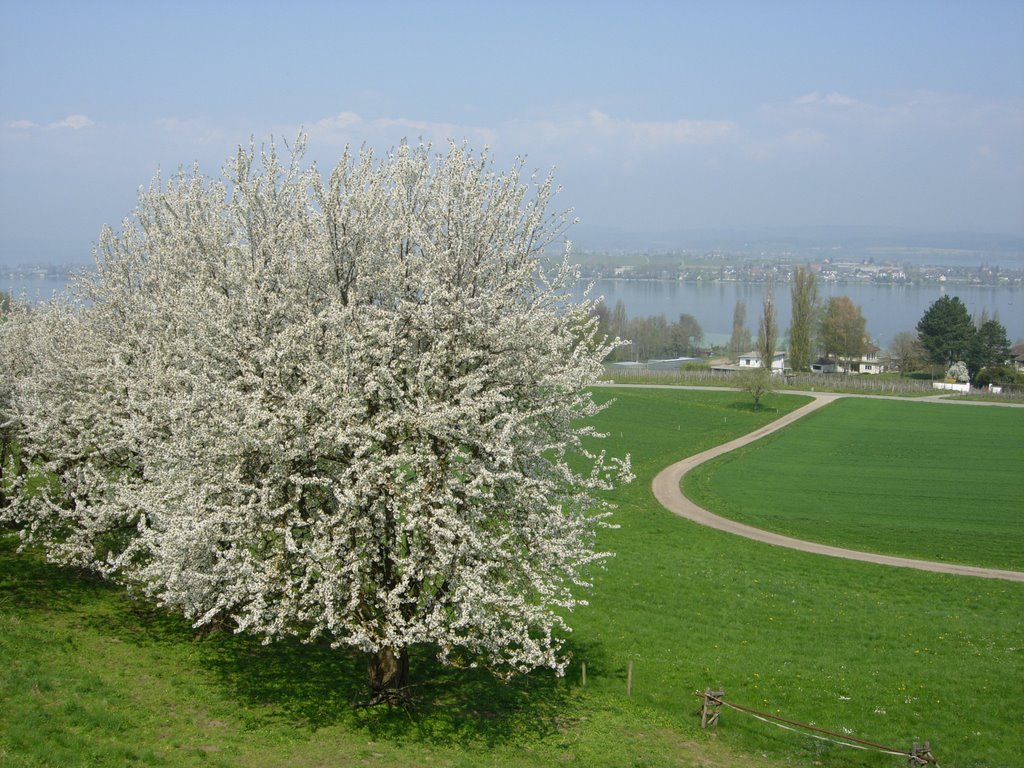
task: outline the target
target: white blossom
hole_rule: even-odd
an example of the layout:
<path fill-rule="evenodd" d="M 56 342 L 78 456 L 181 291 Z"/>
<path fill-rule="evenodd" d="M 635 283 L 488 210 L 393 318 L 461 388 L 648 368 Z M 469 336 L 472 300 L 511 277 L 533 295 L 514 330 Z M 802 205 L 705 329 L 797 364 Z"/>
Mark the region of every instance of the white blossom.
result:
<path fill-rule="evenodd" d="M 592 433 L 584 423 L 599 410 L 586 390 L 614 343 L 598 336 L 589 301 L 572 303 L 577 276 L 566 245 L 560 258 L 546 263 L 542 253 L 561 238 L 566 220 L 547 211 L 553 182 L 524 183 L 519 166 L 497 174 L 488 159 L 451 144 L 443 158 L 404 144 L 379 161 L 368 151 L 344 157 L 326 180 L 302 163 L 303 138 L 289 158 L 241 149 L 217 182 L 194 171 L 153 183 L 119 233 L 105 228 L 96 250 L 96 270 L 76 282 L 74 299 L 13 317 L 0 331 L 12 373 L 11 410 L 29 467 L 20 495 L 2 515 L 58 562 L 92 567 L 183 613 L 198 626 L 221 620 L 270 640 L 287 634 L 375 652 L 432 642 L 444 661 L 469 655 L 499 670 L 563 669 L 564 612 L 580 604 L 592 568 L 609 555 L 595 550 L 595 537 L 610 511 L 598 492 L 630 477 L 629 462 L 587 450 Z"/>
<path fill-rule="evenodd" d="M 950 366 L 946 375 L 948 379 L 961 383 L 967 383 L 969 380 L 969 373 L 966 363 L 962 361 L 957 361 Z"/>

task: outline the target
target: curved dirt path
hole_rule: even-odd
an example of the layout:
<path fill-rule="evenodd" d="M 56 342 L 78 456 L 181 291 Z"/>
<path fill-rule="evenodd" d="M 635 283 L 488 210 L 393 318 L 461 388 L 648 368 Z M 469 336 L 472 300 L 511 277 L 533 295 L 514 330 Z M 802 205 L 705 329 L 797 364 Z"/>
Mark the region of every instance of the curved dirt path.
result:
<path fill-rule="evenodd" d="M 706 526 L 742 536 L 757 541 L 811 553 L 872 563 L 948 574 L 963 575 L 1024 582 L 1024 572 L 994 569 L 956 564 L 934 562 L 847 549 L 794 538 L 750 526 L 715 515 L 692 502 L 683 495 L 680 484 L 683 477 L 690 470 L 711 459 L 757 440 L 846 395 L 800 392 L 815 398 L 812 402 L 748 434 L 675 463 L 660 472 L 652 482 L 652 490 L 657 500 L 672 513 Z"/>

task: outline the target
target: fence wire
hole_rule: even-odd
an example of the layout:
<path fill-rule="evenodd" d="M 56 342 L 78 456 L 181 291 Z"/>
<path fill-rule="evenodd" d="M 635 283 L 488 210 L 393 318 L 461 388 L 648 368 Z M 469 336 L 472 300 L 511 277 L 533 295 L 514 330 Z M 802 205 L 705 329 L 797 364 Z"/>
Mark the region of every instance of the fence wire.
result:
<path fill-rule="evenodd" d="M 714 705 L 722 706 L 751 716 L 758 720 L 795 733 L 840 746 L 908 758 L 912 766 L 933 765 L 937 768 L 941 768 L 927 749 L 922 753 L 911 751 L 879 744 L 772 714 L 729 702 L 708 692 L 702 693 L 695 691 L 695 695 Z"/>

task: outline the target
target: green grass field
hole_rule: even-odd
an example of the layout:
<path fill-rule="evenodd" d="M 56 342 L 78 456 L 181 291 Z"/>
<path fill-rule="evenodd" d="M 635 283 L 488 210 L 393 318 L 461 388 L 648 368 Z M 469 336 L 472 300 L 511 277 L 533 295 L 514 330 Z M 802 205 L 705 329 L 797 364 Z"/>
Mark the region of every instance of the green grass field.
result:
<path fill-rule="evenodd" d="M 693 691 L 721 684 L 730 700 L 894 746 L 909 747 L 912 739 L 929 739 L 942 766 L 1019 766 L 1024 749 L 1024 621 L 1024 585 L 921 573 L 823 558 L 762 545 L 685 522 L 657 508 L 649 489 L 652 474 L 673 460 L 746 432 L 804 401 L 773 395 L 762 412 L 751 412 L 748 396 L 736 393 L 600 389 L 597 397 L 619 399 L 599 420 L 611 436 L 609 448 L 632 451 L 637 480 L 619 493 L 618 529 L 602 532 L 601 545 L 618 553 L 598 576 L 590 605 L 571 616 L 574 662 L 565 680 L 540 672 L 505 686 L 476 671 L 438 670 L 422 652 L 413 659 L 418 703 L 414 711 L 352 708 L 364 685 L 364 662 L 352 654 L 290 643 L 262 646 L 253 639 L 216 633 L 197 639 L 184 622 L 136 602 L 96 579 L 43 564 L 35 556 L 14 554 L 9 540 L 0 550 L 0 764 L 14 766 L 349 766 L 760 766 L 805 765 L 903 767 L 905 759 L 853 751 L 793 734 L 727 710 L 715 733 L 700 731 Z M 626 667 L 634 662 L 634 697 L 625 697 Z M 588 662 L 588 688 L 579 687 L 580 662 Z"/>
<path fill-rule="evenodd" d="M 933 560 L 1024 570 L 1024 409 L 990 408 L 847 398 L 838 401 L 781 432 L 700 467 L 683 480 L 686 495 L 710 510 L 755 526 L 839 546 Z"/>

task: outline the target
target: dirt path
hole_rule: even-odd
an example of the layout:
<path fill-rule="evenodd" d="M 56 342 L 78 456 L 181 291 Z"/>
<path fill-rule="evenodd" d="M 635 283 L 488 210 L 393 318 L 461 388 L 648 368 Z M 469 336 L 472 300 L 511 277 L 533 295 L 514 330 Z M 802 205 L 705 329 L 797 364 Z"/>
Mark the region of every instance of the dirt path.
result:
<path fill-rule="evenodd" d="M 815 398 L 812 402 L 755 431 L 724 444 L 674 463 L 659 473 L 652 482 L 652 490 L 658 502 L 674 514 L 704 525 L 766 543 L 812 553 L 873 563 L 943 573 L 1016 581 L 1024 581 L 1024 572 L 1002 570 L 955 564 L 933 562 L 846 549 L 793 538 L 750 526 L 715 515 L 693 503 L 682 494 L 680 481 L 688 471 L 711 459 L 757 440 L 846 395 L 801 393 Z"/>

